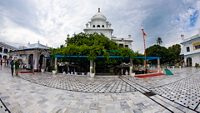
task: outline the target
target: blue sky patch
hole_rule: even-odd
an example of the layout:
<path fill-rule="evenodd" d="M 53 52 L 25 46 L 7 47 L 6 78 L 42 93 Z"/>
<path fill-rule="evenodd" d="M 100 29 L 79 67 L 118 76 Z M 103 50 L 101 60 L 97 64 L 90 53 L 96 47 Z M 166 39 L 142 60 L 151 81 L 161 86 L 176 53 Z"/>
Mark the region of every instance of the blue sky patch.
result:
<path fill-rule="evenodd" d="M 195 11 L 194 12 L 194 13 L 190 15 L 190 27 L 194 27 L 198 19 L 199 13 L 199 11 L 197 10 Z"/>

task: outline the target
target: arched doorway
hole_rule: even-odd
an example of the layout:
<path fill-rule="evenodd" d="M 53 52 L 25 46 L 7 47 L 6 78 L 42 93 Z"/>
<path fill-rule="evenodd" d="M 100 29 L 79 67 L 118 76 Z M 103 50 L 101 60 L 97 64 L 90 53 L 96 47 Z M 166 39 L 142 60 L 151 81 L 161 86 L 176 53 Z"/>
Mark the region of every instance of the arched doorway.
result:
<path fill-rule="evenodd" d="M 8 60 L 7 59 L 7 56 L 5 54 L 3 57 L 4 61 Z"/>
<path fill-rule="evenodd" d="M 187 65 L 186 63 L 187 67 L 191 67 L 192 65 L 192 58 L 190 57 L 189 56 L 186 60 Z"/>
<path fill-rule="evenodd" d="M 32 71 L 34 63 L 33 60 L 33 54 L 30 54 L 29 57 L 28 61 L 29 67 Z"/>
<path fill-rule="evenodd" d="M 44 55 L 42 55 L 44 54 L 40 55 L 39 62 L 39 72 L 41 70 L 43 63 L 44 59 Z"/>

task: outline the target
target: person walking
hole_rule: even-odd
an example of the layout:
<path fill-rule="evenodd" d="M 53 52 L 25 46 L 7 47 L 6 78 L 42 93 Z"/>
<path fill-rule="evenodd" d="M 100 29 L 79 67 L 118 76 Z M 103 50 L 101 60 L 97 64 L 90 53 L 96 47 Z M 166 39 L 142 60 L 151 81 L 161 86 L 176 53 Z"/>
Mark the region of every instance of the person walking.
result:
<path fill-rule="evenodd" d="M 15 70 L 16 76 L 18 76 L 19 66 L 19 60 L 16 60 L 15 63 Z"/>
<path fill-rule="evenodd" d="M 10 64 L 11 68 L 11 73 L 13 78 L 14 68 L 14 60 L 11 60 Z"/>

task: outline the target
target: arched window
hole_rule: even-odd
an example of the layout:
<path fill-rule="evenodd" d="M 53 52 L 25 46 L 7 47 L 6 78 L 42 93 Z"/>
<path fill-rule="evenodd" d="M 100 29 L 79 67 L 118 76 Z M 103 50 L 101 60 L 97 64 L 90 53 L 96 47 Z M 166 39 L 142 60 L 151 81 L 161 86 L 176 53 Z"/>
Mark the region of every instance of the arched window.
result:
<path fill-rule="evenodd" d="M 4 49 L 4 53 L 8 53 L 8 49 Z"/>
<path fill-rule="evenodd" d="M 100 28 L 100 25 L 97 25 L 97 28 Z"/>
<path fill-rule="evenodd" d="M 104 25 L 102 25 L 102 28 L 104 28 Z"/>
<path fill-rule="evenodd" d="M 93 25 L 93 28 L 95 28 L 95 25 Z"/>

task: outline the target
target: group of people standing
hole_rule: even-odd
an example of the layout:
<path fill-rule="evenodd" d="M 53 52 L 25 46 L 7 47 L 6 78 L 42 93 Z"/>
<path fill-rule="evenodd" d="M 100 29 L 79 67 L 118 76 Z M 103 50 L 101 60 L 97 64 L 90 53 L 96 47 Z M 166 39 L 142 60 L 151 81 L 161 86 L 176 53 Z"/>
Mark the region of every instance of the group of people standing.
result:
<path fill-rule="evenodd" d="M 11 68 L 11 73 L 13 78 L 14 76 L 14 70 L 17 77 L 18 75 L 20 63 L 19 60 L 11 60 L 10 64 Z"/>

